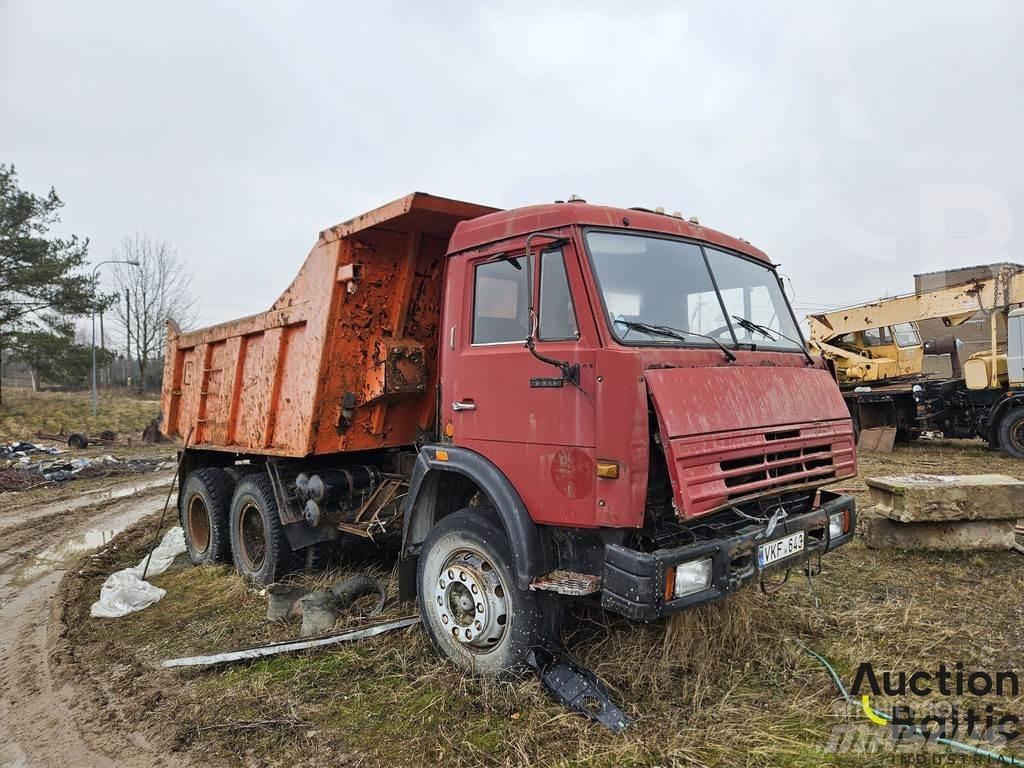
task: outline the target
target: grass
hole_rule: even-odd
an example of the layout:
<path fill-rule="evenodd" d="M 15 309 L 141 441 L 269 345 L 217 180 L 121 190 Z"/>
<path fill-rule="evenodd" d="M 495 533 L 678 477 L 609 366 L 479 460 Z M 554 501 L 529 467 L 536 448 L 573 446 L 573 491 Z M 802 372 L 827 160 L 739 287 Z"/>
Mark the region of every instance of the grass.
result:
<path fill-rule="evenodd" d="M 160 413 L 159 399 L 154 396 L 136 396 L 128 393 L 101 391 L 98 398 L 98 415 L 94 418 L 91 414 L 91 392 L 35 392 L 27 388 L 3 387 L 3 402 L 0 406 L 0 441 L 32 440 L 37 431 L 56 433 L 83 432 L 87 434 L 96 434 L 104 430 L 112 430 L 123 436 L 140 437 L 143 428 Z"/>
<path fill-rule="evenodd" d="M 177 674 L 155 670 L 157 660 L 171 656 L 230 648 L 296 635 L 298 627 L 266 624 L 266 600 L 225 568 L 174 568 L 154 581 L 169 593 L 158 606 L 114 622 L 87 618 L 87 607 L 107 572 L 120 563 L 134 562 L 145 549 L 141 538 L 111 553 L 99 568 L 66 579 L 80 594 L 81 618 L 68 626 L 81 666 L 102 677 L 123 675 L 125 700 L 148 702 L 137 716 L 172 747 L 198 753 L 213 764 L 300 765 L 621 765 L 850 766 L 890 764 L 891 756 L 834 752 L 828 745 L 840 728 L 859 727 L 869 736 L 880 730 L 840 703 L 827 674 L 797 646 L 798 640 L 829 657 L 848 686 L 859 663 L 871 660 L 877 669 L 934 669 L 940 661 L 989 670 L 1024 669 L 1020 630 L 1024 571 L 1019 553 L 920 554 L 871 551 L 857 541 L 825 561 L 825 572 L 814 580 L 817 603 L 802 574 L 771 596 L 749 588 L 725 600 L 651 625 L 633 624 L 589 607 L 575 612 L 568 642 L 574 653 L 601 677 L 636 724 L 618 737 L 564 710 L 529 676 L 505 682 L 465 677 L 436 657 L 419 627 L 326 652 L 280 657 L 214 670 Z M 1021 476 L 1021 466 L 974 443 L 921 443 L 889 455 L 864 455 L 861 460 L 862 476 L 907 472 L 1001 472 Z M 1024 715 L 1024 699 L 987 699 L 1001 711 Z M 863 514 L 871 514 L 861 480 L 838 484 L 856 494 Z M 341 578 L 347 570 L 303 577 L 310 586 Z M 402 615 L 409 607 L 390 603 L 385 615 Z M 391 596 L 396 582 L 382 557 Z M 873 703 L 881 709 L 895 701 L 883 698 Z"/>

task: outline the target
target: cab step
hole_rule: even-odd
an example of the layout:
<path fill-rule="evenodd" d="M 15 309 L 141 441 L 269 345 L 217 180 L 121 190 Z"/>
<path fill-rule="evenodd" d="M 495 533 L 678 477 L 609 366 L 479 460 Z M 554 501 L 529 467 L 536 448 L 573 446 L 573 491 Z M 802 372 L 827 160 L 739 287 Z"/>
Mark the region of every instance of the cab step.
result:
<path fill-rule="evenodd" d="M 589 574 L 564 570 L 555 570 L 538 577 L 530 584 L 530 589 L 535 591 L 539 590 L 550 591 L 569 596 L 582 596 L 596 593 L 601 590 L 602 580 L 600 576 Z"/>

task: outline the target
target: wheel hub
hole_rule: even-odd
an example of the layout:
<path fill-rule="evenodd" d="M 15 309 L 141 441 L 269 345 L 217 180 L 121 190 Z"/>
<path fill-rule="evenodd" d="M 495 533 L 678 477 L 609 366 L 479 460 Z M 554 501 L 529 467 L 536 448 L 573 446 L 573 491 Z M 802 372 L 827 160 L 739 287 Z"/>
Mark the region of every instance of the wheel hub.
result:
<path fill-rule="evenodd" d="M 247 504 L 239 517 L 240 541 L 243 558 L 252 570 L 259 570 L 263 565 L 266 555 L 267 545 L 263 522 L 259 509 L 254 504 Z"/>
<path fill-rule="evenodd" d="M 445 631 L 468 650 L 480 651 L 490 649 L 501 640 L 507 629 L 507 607 L 504 588 L 493 566 L 477 553 L 460 549 L 448 557 L 441 569 L 435 585 L 433 606 Z"/>
<path fill-rule="evenodd" d="M 1010 429 L 1010 439 L 1018 450 L 1024 450 L 1024 420 L 1021 420 Z"/>
<path fill-rule="evenodd" d="M 187 515 L 188 527 L 194 550 L 198 553 L 205 553 L 209 546 L 211 535 L 209 513 L 202 498 L 197 494 L 189 501 Z"/>

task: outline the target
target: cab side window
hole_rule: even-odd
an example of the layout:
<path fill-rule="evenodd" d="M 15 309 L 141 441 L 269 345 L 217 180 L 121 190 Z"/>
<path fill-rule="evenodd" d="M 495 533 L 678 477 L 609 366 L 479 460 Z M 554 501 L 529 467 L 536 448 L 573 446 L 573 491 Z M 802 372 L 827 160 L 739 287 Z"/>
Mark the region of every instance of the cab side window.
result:
<path fill-rule="evenodd" d="M 543 340 L 575 340 L 579 338 L 578 329 L 562 251 L 555 250 L 542 253 L 540 261 L 539 338 Z"/>
<path fill-rule="evenodd" d="M 863 332 L 864 346 L 879 346 L 892 344 L 892 339 L 887 327 L 881 327 L 879 328 L 868 329 Z"/>
<path fill-rule="evenodd" d="M 526 270 L 522 259 L 504 259 L 477 265 L 474 271 L 474 299 L 472 344 L 493 344 L 525 341 L 528 330 L 527 311 Z"/>

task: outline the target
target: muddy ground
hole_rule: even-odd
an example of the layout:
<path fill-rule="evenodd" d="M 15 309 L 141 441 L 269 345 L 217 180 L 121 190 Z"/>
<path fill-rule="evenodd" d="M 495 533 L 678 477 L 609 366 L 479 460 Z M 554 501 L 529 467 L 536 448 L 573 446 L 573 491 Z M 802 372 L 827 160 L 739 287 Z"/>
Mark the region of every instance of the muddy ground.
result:
<path fill-rule="evenodd" d="M 205 672 L 171 673 L 156 666 L 165 657 L 236 647 L 297 634 L 297 627 L 265 624 L 265 597 L 243 586 L 228 568 L 175 567 L 153 582 L 169 591 L 157 606 L 120 620 L 91 619 L 88 611 L 108 573 L 138 561 L 152 535 L 170 476 L 83 482 L 0 498 L 0 765 L 149 766 L 208 765 L 601 765 L 896 765 L 887 742 L 870 741 L 883 730 L 841 703 L 826 673 L 798 646 L 798 641 L 826 655 L 848 685 L 859 662 L 872 661 L 878 669 L 934 669 L 940 661 L 985 670 L 1024 670 L 1021 622 L 1024 555 L 1016 553 L 918 554 L 870 551 L 858 541 L 828 560 L 812 591 L 802 574 L 769 597 L 751 588 L 722 603 L 656 624 L 634 625 L 588 608 L 575 613 L 568 640 L 573 651 L 602 677 L 636 724 L 618 737 L 562 710 L 531 677 L 496 683 L 465 678 L 435 658 L 418 627 L 353 646 Z M 1024 478 L 1024 466 L 969 442 L 923 442 L 888 455 L 862 455 L 861 474 L 1000 472 Z M 323 583 L 352 572 L 376 571 L 394 588 L 391 554 L 383 550 L 367 560 L 303 579 Z M 982 702 L 1024 717 L 1024 697 L 1008 696 Z M 838 482 L 837 487 L 856 493 L 864 515 L 871 512 L 860 480 Z M 391 602 L 385 615 L 400 615 L 409 609 Z M 130 526 L 112 540 L 103 532 Z M 1020 747 L 988 745 L 1022 755 Z M 864 751 L 872 742 L 886 748 L 881 752 Z"/>
<path fill-rule="evenodd" d="M 71 569 L 88 568 L 89 560 L 79 561 L 90 550 L 113 550 L 115 534 L 161 510 L 166 498 L 169 472 L 108 481 L 73 481 L 61 486 L 0 496 L 0 678 L 0 765 L 175 765 L 155 751 L 148 754 L 144 744 L 133 745 L 126 753 L 122 748 L 124 734 L 111 731 L 108 703 L 92 698 L 80 683 L 82 677 L 58 651 L 68 632 L 58 594 L 62 577 Z M 129 758 L 122 763 L 117 755 Z"/>

